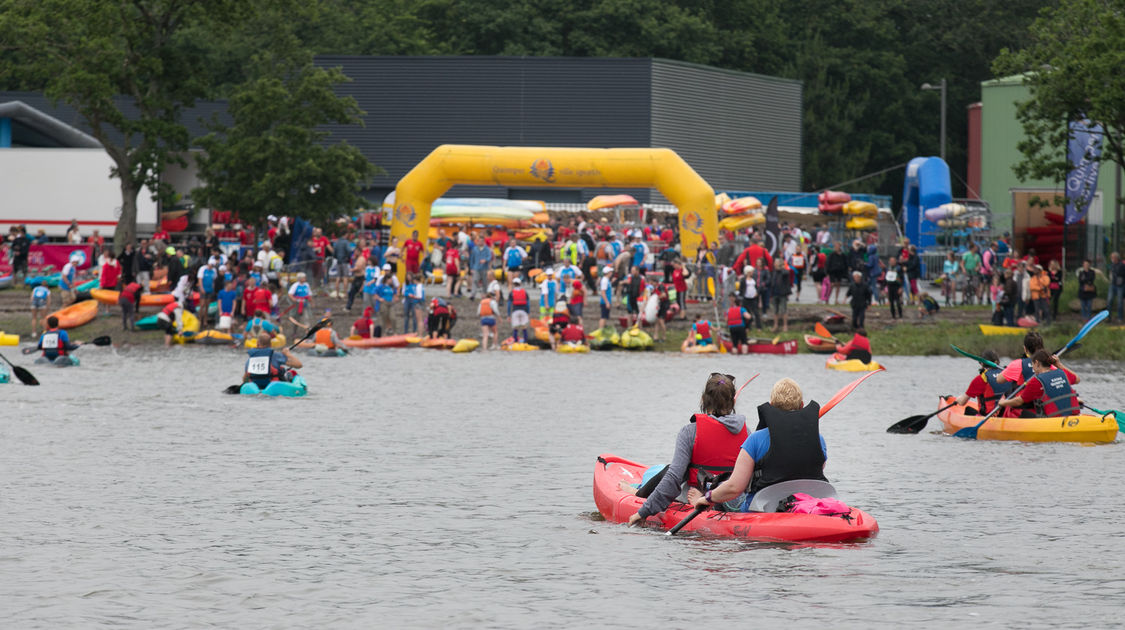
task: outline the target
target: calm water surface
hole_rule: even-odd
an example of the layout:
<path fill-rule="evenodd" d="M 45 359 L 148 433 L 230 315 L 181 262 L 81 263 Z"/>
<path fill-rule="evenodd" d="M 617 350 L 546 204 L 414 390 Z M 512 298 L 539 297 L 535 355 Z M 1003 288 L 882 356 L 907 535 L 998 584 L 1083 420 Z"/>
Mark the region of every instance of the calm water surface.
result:
<path fill-rule="evenodd" d="M 762 376 L 744 391 L 740 410 L 752 413 L 777 377 L 794 376 L 810 398 L 825 401 L 857 375 L 826 371 L 819 357 L 728 357 L 597 353 L 586 356 L 503 353 L 460 355 L 419 350 L 374 351 L 346 359 L 308 359 L 304 372 L 312 392 L 302 400 L 225 396 L 219 391 L 239 378 L 242 354 L 219 348 L 86 349 L 78 370 L 30 366 L 44 386 L 0 385 L 0 622 L 5 628 L 119 627 L 636 627 L 678 619 L 696 628 L 730 621 L 857 626 L 944 625 L 1095 627 L 1120 626 L 1125 605 L 1125 520 L 1123 444 L 1092 447 L 960 441 L 931 431 L 910 437 L 884 433 L 895 420 L 936 409 L 936 394 L 962 392 L 975 368 L 967 359 L 890 357 L 887 372 L 874 376 L 821 421 L 829 449 L 828 475 L 847 501 L 877 517 L 882 532 L 871 542 L 847 546 L 798 548 L 662 536 L 600 521 L 591 496 L 594 458 L 608 452 L 653 464 L 669 460 L 676 432 L 692 412 L 709 371 Z M 1085 378 L 1080 391 L 1096 406 L 1125 408 L 1120 363 L 1073 362 Z"/>

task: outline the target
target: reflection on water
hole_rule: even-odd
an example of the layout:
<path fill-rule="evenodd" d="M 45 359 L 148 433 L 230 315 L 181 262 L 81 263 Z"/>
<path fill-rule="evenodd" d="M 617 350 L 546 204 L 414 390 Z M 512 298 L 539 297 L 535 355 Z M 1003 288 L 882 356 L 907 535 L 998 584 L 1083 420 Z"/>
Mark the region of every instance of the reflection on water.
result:
<path fill-rule="evenodd" d="M 310 359 L 303 372 L 311 387 L 306 399 L 270 399 L 219 394 L 239 377 L 242 356 L 221 348 L 117 351 L 89 348 L 77 370 L 33 369 L 43 387 L 1 386 L 3 456 L 0 460 L 0 616 L 8 627 L 174 626 L 491 627 L 633 625 L 678 601 L 696 624 L 825 619 L 857 624 L 1118 625 L 1125 596 L 1122 556 L 1116 549 L 1125 515 L 1119 496 L 1125 481 L 1120 444 L 1092 447 L 959 441 L 937 433 L 937 420 L 918 436 L 886 435 L 885 428 L 902 417 L 934 410 L 938 394 L 961 392 L 975 372 L 970 361 L 948 358 L 887 358 L 888 372 L 873 377 L 821 421 L 829 452 L 827 474 L 846 500 L 877 517 L 882 531 L 872 542 L 848 545 L 786 545 L 679 537 L 607 523 L 594 511 L 590 485 L 595 456 L 608 451 L 650 464 L 669 460 L 676 432 L 697 406 L 703 382 L 710 371 L 763 375 L 744 392 L 740 409 L 751 414 L 777 378 L 792 375 L 812 398 L 824 401 L 857 375 L 825 371 L 819 357 L 742 357 L 597 353 L 585 356 L 379 351 L 342 359 Z M 1094 406 L 1124 408 L 1119 364 L 1073 362 L 1085 378 L 1079 390 Z"/>

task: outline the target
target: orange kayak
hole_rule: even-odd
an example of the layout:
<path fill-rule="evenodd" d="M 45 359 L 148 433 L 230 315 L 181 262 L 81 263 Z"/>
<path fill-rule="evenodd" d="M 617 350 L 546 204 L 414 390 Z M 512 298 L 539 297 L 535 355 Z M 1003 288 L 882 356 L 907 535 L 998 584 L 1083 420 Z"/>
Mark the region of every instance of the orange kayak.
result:
<path fill-rule="evenodd" d="M 60 328 L 67 329 L 77 327 L 86 324 L 96 317 L 98 310 L 98 300 L 91 299 L 79 302 L 50 314 L 58 319 Z"/>
<path fill-rule="evenodd" d="M 373 338 L 368 338 L 350 337 L 343 340 L 344 345 L 351 348 L 406 347 L 413 344 L 417 344 L 420 340 L 419 336 L 402 334 L 403 335 L 396 335 Z"/>
<path fill-rule="evenodd" d="M 140 306 L 144 307 L 149 306 L 162 306 L 172 302 L 176 299 L 170 293 L 150 294 L 141 295 Z M 102 304 L 111 305 L 116 305 L 120 296 L 120 292 L 115 290 L 95 289 L 90 291 L 91 297 Z"/>
<path fill-rule="evenodd" d="M 457 344 L 457 340 L 444 338 L 426 338 L 421 341 L 420 346 L 426 348 L 448 350 L 453 348 Z"/>

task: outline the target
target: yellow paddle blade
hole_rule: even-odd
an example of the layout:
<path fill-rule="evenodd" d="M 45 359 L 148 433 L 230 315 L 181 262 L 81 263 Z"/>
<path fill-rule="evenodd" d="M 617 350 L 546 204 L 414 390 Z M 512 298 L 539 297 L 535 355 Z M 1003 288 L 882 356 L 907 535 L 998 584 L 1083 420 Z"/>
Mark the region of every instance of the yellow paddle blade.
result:
<path fill-rule="evenodd" d="M 713 299 L 715 296 L 715 287 L 714 278 L 708 276 L 707 283 L 707 288 L 710 295 Z"/>

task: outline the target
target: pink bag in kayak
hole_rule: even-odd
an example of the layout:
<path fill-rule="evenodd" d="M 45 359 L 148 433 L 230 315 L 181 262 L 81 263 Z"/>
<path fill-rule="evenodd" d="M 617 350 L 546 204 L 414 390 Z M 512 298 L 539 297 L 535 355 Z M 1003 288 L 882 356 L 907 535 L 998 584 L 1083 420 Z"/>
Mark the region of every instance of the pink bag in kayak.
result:
<path fill-rule="evenodd" d="M 803 514 L 838 516 L 850 515 L 851 508 L 844 503 L 834 498 L 819 498 L 803 493 L 793 493 L 781 506 L 781 511 Z"/>

